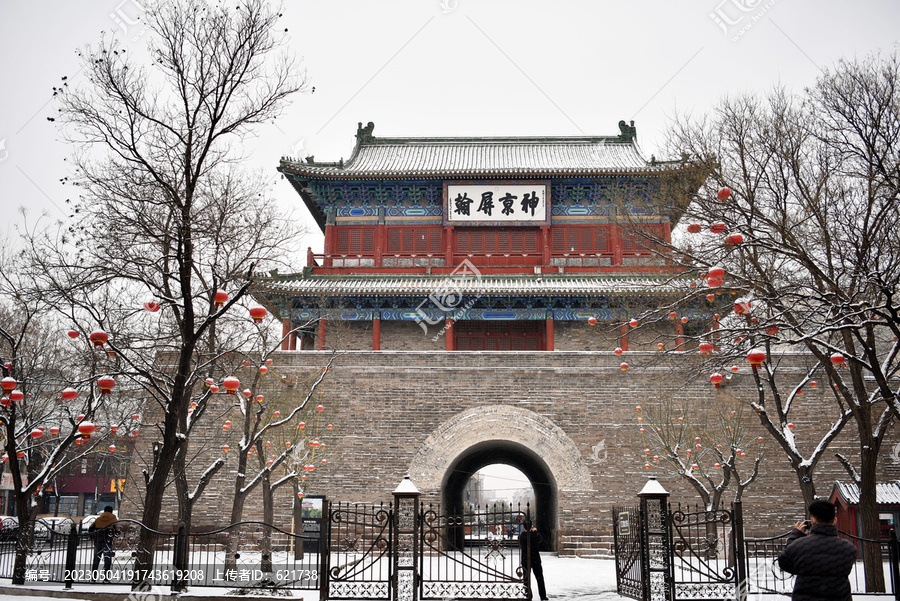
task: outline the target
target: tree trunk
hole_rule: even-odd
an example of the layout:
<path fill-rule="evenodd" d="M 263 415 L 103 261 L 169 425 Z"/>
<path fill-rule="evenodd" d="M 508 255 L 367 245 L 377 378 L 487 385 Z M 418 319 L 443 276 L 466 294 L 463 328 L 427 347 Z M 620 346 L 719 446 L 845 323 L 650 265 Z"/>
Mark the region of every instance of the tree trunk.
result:
<path fill-rule="evenodd" d="M 263 522 L 268 525 L 274 524 L 274 496 L 268 474 L 262 478 L 263 516 Z M 263 527 L 262 540 L 262 564 L 261 568 L 263 572 L 273 572 L 272 551 L 271 526 Z"/>
<path fill-rule="evenodd" d="M 881 536 L 876 494 L 876 472 L 877 454 L 871 445 L 861 444 L 860 494 L 859 511 L 863 538 L 879 541 Z M 880 543 L 863 543 L 863 559 L 867 593 L 885 592 L 885 584 Z"/>

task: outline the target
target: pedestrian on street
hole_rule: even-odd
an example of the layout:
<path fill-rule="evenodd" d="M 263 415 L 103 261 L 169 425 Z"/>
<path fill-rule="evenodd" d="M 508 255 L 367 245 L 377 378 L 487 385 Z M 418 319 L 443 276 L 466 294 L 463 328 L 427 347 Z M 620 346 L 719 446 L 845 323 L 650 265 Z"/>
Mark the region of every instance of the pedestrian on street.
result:
<path fill-rule="evenodd" d="M 777 559 L 781 569 L 797 576 L 792 597 L 792 601 L 852 601 L 851 589 L 848 577 L 856 561 L 857 553 L 856 547 L 849 541 L 839 538 L 836 522 L 836 510 L 833 504 L 824 500 L 815 500 L 809 505 L 810 525 L 803 521 L 797 521 L 788 537 L 785 549 Z"/>
<path fill-rule="evenodd" d="M 523 524 L 524 531 L 519 535 L 520 557 L 526 588 L 526 599 L 531 600 L 533 596 L 531 585 L 531 574 L 533 573 L 537 582 L 540 601 L 547 601 L 547 597 L 539 549 L 542 539 L 541 535 L 530 520 L 526 519 Z"/>
<path fill-rule="evenodd" d="M 117 519 L 112 506 L 106 506 L 103 513 L 94 520 L 88 530 L 93 535 L 94 541 L 94 553 L 92 565 L 92 575 L 96 579 L 101 555 L 104 559 L 104 580 L 108 580 L 111 567 L 113 541 L 118 529 L 116 525 Z"/>

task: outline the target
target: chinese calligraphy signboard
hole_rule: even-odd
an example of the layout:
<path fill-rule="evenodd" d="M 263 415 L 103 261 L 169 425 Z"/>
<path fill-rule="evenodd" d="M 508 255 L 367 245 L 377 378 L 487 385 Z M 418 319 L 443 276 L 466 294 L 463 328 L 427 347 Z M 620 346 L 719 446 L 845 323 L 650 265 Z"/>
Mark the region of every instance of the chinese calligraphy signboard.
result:
<path fill-rule="evenodd" d="M 537 226 L 550 224 L 550 182 L 546 180 L 518 180 L 514 181 L 443 181 L 443 225 L 480 226 Z"/>

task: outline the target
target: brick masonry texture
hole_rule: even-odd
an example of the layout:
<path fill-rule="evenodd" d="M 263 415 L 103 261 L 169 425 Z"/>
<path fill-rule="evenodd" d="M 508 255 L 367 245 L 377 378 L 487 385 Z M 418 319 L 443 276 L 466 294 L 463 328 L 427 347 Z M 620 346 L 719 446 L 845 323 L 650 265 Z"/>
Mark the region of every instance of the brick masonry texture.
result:
<path fill-rule="evenodd" d="M 559 507 L 552 528 L 560 555 L 609 555 L 612 541 L 612 504 L 633 504 L 648 475 L 658 476 L 675 503 L 695 504 L 699 499 L 692 487 L 658 469 L 647 469 L 635 406 L 653 407 L 659 398 L 669 406 L 709 407 L 717 396 L 743 401 L 754 399 L 755 389 L 747 363 L 718 391 L 708 382 L 708 374 L 719 366 L 695 353 L 628 352 L 620 358 L 609 351 L 616 337 L 603 338 L 600 330 L 557 323 L 557 348 L 572 346 L 603 348 L 597 351 L 520 352 L 443 352 L 443 342 L 432 342 L 414 322 L 398 328 L 383 328 L 383 346 L 429 347 L 425 350 L 343 351 L 338 354 L 323 389 L 322 401 L 335 428 L 328 438 L 328 466 L 316 471 L 307 484 L 307 494 L 325 494 L 330 500 L 366 503 L 391 500 L 391 492 L 408 472 L 421 490 L 424 503 L 441 504 L 441 486 L 458 460 L 484 444 L 500 442 L 526 449 L 549 475 Z M 804 513 L 796 477 L 783 453 L 763 431 L 751 410 L 742 424 L 764 436 L 766 448 L 760 477 L 743 494 L 747 536 L 781 533 Z M 798 447 L 807 455 L 823 430 L 822 419 L 834 411 L 827 382 L 803 394 L 792 415 Z M 198 503 L 194 526 L 221 525 L 229 516 L 235 464 L 230 461 Z M 834 456 L 837 451 L 856 461 L 854 426 L 850 423 L 822 460 L 814 475 L 819 495 L 829 495 L 833 482 L 849 478 Z M 332 355 L 324 351 L 282 352 L 275 357 L 275 373 L 300 379 L 324 366 Z M 899 437 L 893 433 L 885 442 L 879 477 L 883 482 L 900 478 L 900 465 L 889 454 Z M 219 450 L 220 425 L 210 425 L 203 443 L 208 449 L 195 460 L 198 473 Z M 779 367 L 782 380 L 800 379 L 806 357 L 785 357 Z M 276 522 L 289 525 L 292 497 L 287 489 L 277 496 Z M 246 504 L 245 519 L 258 519 L 259 497 L 255 494 Z M 164 510 L 163 522 L 174 523 L 177 511 L 173 502 Z M 125 506 L 126 517 L 140 517 L 136 507 Z M 618 367 L 624 358 L 632 367 L 625 373 Z M 644 349 L 654 340 L 653 334 L 644 334 Z M 724 499 L 731 501 L 733 486 Z M 597 340 L 586 340 L 589 331 Z"/>

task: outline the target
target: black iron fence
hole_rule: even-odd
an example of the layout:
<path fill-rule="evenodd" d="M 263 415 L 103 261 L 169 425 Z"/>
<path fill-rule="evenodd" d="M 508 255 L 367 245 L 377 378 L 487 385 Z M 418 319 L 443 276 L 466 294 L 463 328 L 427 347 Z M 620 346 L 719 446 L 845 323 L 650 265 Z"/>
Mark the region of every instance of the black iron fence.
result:
<path fill-rule="evenodd" d="M 110 527 L 89 532 L 70 519 L 40 520 L 20 524 L 13 520 L 0 525 L 0 578 L 18 578 L 27 582 L 54 582 L 68 585 L 91 583 L 131 584 L 141 583 L 145 586 L 167 586 L 179 591 L 188 586 L 205 586 L 237 588 L 276 588 L 319 589 L 322 571 L 321 538 L 326 532 L 315 534 L 295 534 L 261 522 L 241 522 L 208 532 L 163 532 L 153 530 L 134 520 L 120 520 Z M 150 542 L 149 547 L 153 549 L 152 565 L 140 570 L 135 567 L 142 539 Z"/>
<path fill-rule="evenodd" d="M 894 598 L 900 601 L 900 548 L 898 544 L 896 531 L 892 530 L 888 539 L 876 540 L 867 539 L 841 532 L 840 536 L 854 543 L 858 550 L 858 560 L 849 577 L 853 594 L 882 595 Z M 776 559 L 783 552 L 789 532 L 778 536 L 766 538 L 746 538 L 745 543 L 747 562 L 747 580 L 750 593 L 777 593 L 790 595 L 793 590 L 794 576 L 781 570 Z M 867 586 L 865 568 L 862 558 L 867 547 L 875 545 L 880 548 L 882 560 L 881 565 L 883 571 L 885 591 L 873 591 Z"/>

